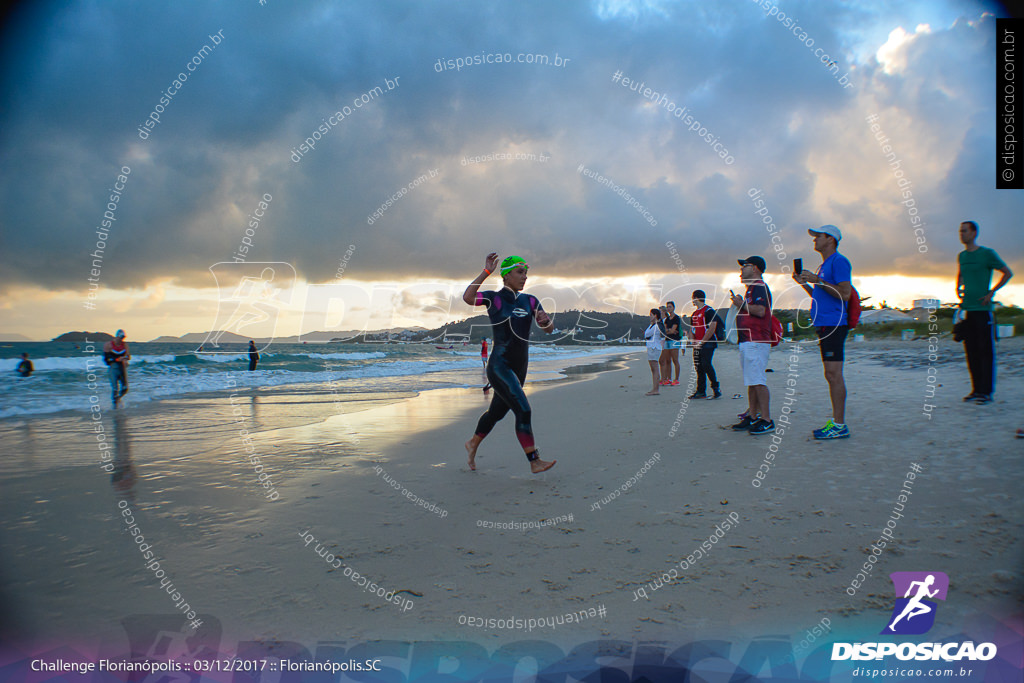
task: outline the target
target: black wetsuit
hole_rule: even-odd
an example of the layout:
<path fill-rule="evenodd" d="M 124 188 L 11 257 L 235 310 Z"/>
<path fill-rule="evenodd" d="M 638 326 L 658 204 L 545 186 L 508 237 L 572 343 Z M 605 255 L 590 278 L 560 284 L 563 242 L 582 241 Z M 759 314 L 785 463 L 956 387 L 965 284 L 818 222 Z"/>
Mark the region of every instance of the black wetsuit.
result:
<path fill-rule="evenodd" d="M 514 412 L 516 420 L 515 429 L 518 440 L 524 449 L 535 449 L 531 423 L 531 409 L 523 389 L 527 373 L 529 338 L 533 319 L 537 311 L 543 310 L 537 298 L 520 292 L 517 296 L 509 287 L 498 291 L 477 292 L 476 305 L 488 304 L 488 313 L 492 326 L 493 342 L 486 372 L 487 377 L 495 392 L 488 410 L 480 417 L 475 434 L 483 439 L 510 409 Z M 527 455 L 531 459 L 535 458 L 534 451 Z"/>

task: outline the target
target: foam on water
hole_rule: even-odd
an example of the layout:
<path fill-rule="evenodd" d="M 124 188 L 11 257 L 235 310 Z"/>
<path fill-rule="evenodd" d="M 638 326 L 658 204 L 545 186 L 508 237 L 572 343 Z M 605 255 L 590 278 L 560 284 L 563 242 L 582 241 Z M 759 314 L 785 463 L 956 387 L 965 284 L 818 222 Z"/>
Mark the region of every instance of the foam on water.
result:
<path fill-rule="evenodd" d="M 428 344 L 395 344 L 371 346 L 364 344 L 329 345 L 276 344 L 262 353 L 257 371 L 248 372 L 248 355 L 243 344 L 232 345 L 221 353 L 196 353 L 193 345 L 130 343 L 129 392 L 124 400 L 126 405 L 180 396 L 233 390 L 232 386 L 264 391 L 294 386 L 308 392 L 329 391 L 345 394 L 386 390 L 420 391 L 443 386 L 479 386 L 481 377 L 479 346 L 439 350 Z M 25 343 L 3 348 L 0 360 L 0 418 L 89 410 L 91 396 L 96 395 L 105 409 L 110 405 L 109 373 L 97 348 L 63 343 Z M 535 360 L 569 359 L 609 353 L 610 348 L 533 346 L 530 357 Z M 22 379 L 13 371 L 22 350 L 28 352 L 36 370 L 32 377 Z"/>

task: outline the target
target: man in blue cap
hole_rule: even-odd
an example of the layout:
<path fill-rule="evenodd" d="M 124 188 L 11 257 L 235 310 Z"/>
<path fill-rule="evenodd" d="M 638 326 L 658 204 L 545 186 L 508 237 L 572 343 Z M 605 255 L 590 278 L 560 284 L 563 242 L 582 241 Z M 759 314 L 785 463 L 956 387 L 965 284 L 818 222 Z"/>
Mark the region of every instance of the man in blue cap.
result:
<path fill-rule="evenodd" d="M 812 325 L 816 327 L 825 378 L 828 383 L 833 415 L 823 427 L 813 431 L 814 438 L 819 440 L 846 438 L 850 437 L 850 431 L 845 422 L 845 405 L 847 393 L 843 373 L 845 342 L 849 332 L 848 303 L 852 294 L 852 267 L 848 259 L 837 251 L 842 236 L 839 227 L 829 224 L 807 231 L 813 239 L 814 248 L 821 256 L 823 261 L 816 273 L 806 270 L 793 274 L 793 278 L 812 298 Z"/>

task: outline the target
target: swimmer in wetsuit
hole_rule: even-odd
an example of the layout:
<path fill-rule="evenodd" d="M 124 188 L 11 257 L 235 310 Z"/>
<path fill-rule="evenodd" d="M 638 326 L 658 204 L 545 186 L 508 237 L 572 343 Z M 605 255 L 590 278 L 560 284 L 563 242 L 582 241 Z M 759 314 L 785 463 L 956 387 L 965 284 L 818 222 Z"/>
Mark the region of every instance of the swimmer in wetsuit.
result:
<path fill-rule="evenodd" d="M 530 463 L 531 471 L 536 474 L 550 469 L 555 463 L 541 460 L 534 442 L 531 424 L 531 409 L 523 389 L 527 372 L 528 356 L 528 341 L 533 318 L 544 332 L 550 333 L 555 327 L 536 297 L 521 293 L 527 278 L 528 264 L 519 256 L 510 256 L 502 261 L 500 271 L 504 284 L 502 290 L 479 292 L 479 287 L 498 266 L 498 253 L 491 253 L 486 257 L 485 268 L 467 288 L 462 298 L 468 305 L 486 305 L 492 326 L 493 343 L 487 368 L 487 377 L 495 392 L 489 408 L 480 418 L 473 437 L 465 444 L 470 470 L 476 470 L 475 457 L 478 446 L 491 430 L 511 409 L 514 413 L 516 435 Z"/>

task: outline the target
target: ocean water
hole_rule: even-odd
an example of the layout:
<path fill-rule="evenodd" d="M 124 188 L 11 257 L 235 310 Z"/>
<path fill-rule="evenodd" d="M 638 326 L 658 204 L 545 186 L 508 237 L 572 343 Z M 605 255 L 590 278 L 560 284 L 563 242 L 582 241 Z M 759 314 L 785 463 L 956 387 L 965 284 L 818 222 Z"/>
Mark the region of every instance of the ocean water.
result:
<path fill-rule="evenodd" d="M 452 349 L 438 349 L 432 344 L 274 344 L 262 352 L 257 371 L 249 372 L 246 344 L 223 345 L 218 353 L 200 353 L 189 343 L 128 343 L 132 356 L 128 372 L 130 390 L 123 400 L 126 406 L 199 393 L 226 392 L 234 385 L 266 393 L 302 391 L 312 393 L 329 392 L 336 397 L 381 392 L 417 392 L 436 388 L 479 386 L 483 384 L 479 344 L 459 345 Z M 88 411 L 90 397 L 98 394 L 105 408 L 110 407 L 110 388 L 107 368 L 102 359 L 102 344 L 96 343 L 91 350 L 83 343 L 51 342 L 0 344 L 0 419 L 73 411 Z M 531 382 L 556 378 L 558 369 L 627 348 L 531 344 Z M 36 369 L 32 377 L 22 378 L 15 371 L 22 352 L 27 352 Z"/>

